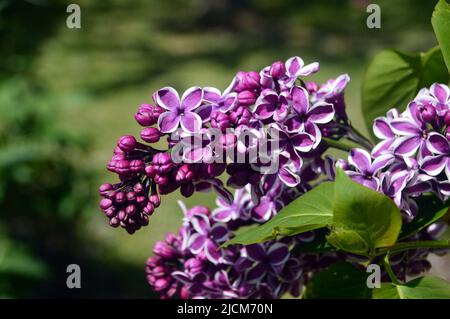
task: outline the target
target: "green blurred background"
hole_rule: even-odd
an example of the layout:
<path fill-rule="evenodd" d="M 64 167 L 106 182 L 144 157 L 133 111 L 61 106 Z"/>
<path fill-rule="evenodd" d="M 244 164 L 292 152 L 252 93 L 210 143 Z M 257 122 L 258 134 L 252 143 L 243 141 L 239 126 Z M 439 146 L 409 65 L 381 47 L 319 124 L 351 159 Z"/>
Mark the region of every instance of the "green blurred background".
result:
<path fill-rule="evenodd" d="M 196 0 L 192 1 L 170 0 L 80 0 L 75 2 L 81 6 L 81 29 L 69 29 L 66 25 L 66 7 L 71 1 L 33 0 L 0 0 L 0 297 L 119 297 L 147 298 L 156 296 L 146 284 L 144 270 L 146 258 L 150 255 L 152 245 L 168 231 L 175 231 L 181 223 L 181 212 L 177 204 L 178 194 L 165 199 L 148 227 L 131 236 L 121 229 L 110 228 L 98 207 L 97 186 L 103 182 L 114 182 L 116 177 L 107 172 L 105 167 L 117 139 L 121 134 L 138 134 L 139 127 L 132 117 L 141 103 L 150 102 L 152 92 L 167 84 L 181 90 L 194 85 L 225 88 L 237 70 L 259 69 L 278 59 L 284 60 L 293 55 L 301 55 L 307 63 L 319 60 L 322 72 L 312 78 L 321 81 L 348 72 L 352 79 L 347 92 L 348 111 L 357 128 L 365 131 L 359 106 L 361 78 L 368 61 L 380 49 L 390 47 L 413 51 L 429 49 L 436 43 L 429 21 L 435 2 L 419 0 L 382 0 L 375 2 L 381 6 L 381 29 L 367 29 L 366 24 L 366 8 L 370 1 L 360 0 L 303 1 L 299 0 Z M 69 290 L 66 286 L 66 266 L 72 263 L 81 265 L 82 288 Z M 201 194 L 186 200 L 187 205 L 199 204 L 214 206 L 214 196 Z"/>

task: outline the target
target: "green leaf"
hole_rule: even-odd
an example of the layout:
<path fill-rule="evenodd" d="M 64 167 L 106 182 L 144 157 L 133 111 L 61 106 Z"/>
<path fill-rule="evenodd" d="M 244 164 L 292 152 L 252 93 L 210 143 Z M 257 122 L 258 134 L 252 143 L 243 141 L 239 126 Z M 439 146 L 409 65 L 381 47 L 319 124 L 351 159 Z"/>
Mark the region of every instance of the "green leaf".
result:
<path fill-rule="evenodd" d="M 313 278 L 306 288 L 305 298 L 312 299 L 363 299 L 370 298 L 371 293 L 366 283 L 368 274 L 356 268 L 351 264 L 344 262 L 339 262 L 332 265 L 326 269 L 315 274 Z"/>
<path fill-rule="evenodd" d="M 398 285 L 391 283 L 382 283 L 380 288 L 376 288 L 372 290 L 372 298 L 375 299 L 450 299 L 450 283 L 437 277 L 426 276 L 424 277 L 417 278 L 405 284 Z"/>
<path fill-rule="evenodd" d="M 363 186 L 353 181 L 339 168 L 336 175 L 334 198 L 333 221 L 332 233 L 328 236 L 328 241 L 337 248 L 357 254 L 366 255 L 374 255 L 375 249 L 383 247 L 390 247 L 396 243 L 401 227 L 402 221 L 400 211 L 390 198 L 373 190 Z"/>
<path fill-rule="evenodd" d="M 236 235 L 233 239 L 224 244 L 225 247 L 234 244 L 242 244 L 247 245 L 266 241 L 274 238 L 278 235 L 292 236 L 304 232 L 324 227 L 330 224 L 332 220 L 333 200 L 333 195 L 334 187 L 332 182 L 325 182 L 301 196 L 282 209 L 277 215 L 263 225 L 249 229 Z"/>
<path fill-rule="evenodd" d="M 327 228 L 322 228 L 315 231 L 315 236 L 313 241 L 309 242 L 303 242 L 299 243 L 293 248 L 292 252 L 293 254 L 306 253 L 322 253 L 327 252 L 336 251 L 336 248 L 328 242 L 326 237 L 329 231 Z"/>
<path fill-rule="evenodd" d="M 435 82 L 448 83 L 450 76 L 446 70 L 444 61 L 439 46 L 425 53 L 417 53 L 411 54 L 389 49 L 382 51 L 373 58 L 367 70 L 363 79 L 362 90 L 362 108 L 366 124 L 371 132 L 373 120 L 377 117 L 385 115 L 388 110 L 394 107 L 401 109 L 405 108 L 409 101 L 413 99 L 421 88 L 429 86 Z"/>
<path fill-rule="evenodd" d="M 446 215 L 449 210 L 448 204 L 444 203 L 435 196 L 430 194 L 422 196 L 417 199 L 418 208 L 418 215 L 410 222 L 403 225 L 401 233 L 399 238 L 406 238 L 416 233 L 422 229 L 437 221 Z"/>
<path fill-rule="evenodd" d="M 450 10 L 450 5 L 444 0 L 440 0 L 436 6 L 434 11 L 432 15 L 431 22 L 437 39 L 441 49 L 443 53 L 444 59 L 447 66 L 447 69 L 450 73 Z"/>

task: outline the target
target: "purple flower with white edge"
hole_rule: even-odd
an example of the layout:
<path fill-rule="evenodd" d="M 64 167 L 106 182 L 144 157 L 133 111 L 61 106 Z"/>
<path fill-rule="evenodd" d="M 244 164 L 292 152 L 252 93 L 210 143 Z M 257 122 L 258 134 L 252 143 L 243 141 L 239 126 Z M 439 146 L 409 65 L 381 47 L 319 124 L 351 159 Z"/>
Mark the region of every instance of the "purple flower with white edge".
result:
<path fill-rule="evenodd" d="M 293 86 L 297 79 L 302 76 L 307 76 L 314 73 L 318 72 L 320 68 L 319 63 L 315 62 L 311 63 L 312 64 L 305 65 L 303 60 L 300 57 L 296 56 L 288 59 L 285 64 L 287 78 L 282 81 L 285 86 L 289 88 Z"/>
<path fill-rule="evenodd" d="M 414 173 L 410 171 L 399 171 L 395 173 L 388 171 L 381 175 L 381 189 L 382 193 L 390 197 L 398 207 L 402 206 L 402 194 L 408 182 L 414 175 Z"/>
<path fill-rule="evenodd" d="M 190 222 L 195 233 L 191 234 L 188 244 L 190 251 L 194 254 L 204 253 L 209 261 L 215 264 L 222 262 L 223 253 L 219 246 L 223 242 L 228 239 L 229 231 L 227 227 L 223 224 L 217 223 L 211 226 L 210 219 L 206 215 L 194 215 L 190 221 Z"/>
<path fill-rule="evenodd" d="M 257 100 L 255 104 L 254 112 L 256 118 L 264 120 L 273 117 L 274 121 L 280 122 L 284 120 L 288 115 L 289 105 L 288 98 L 289 100 L 289 91 L 283 91 L 279 94 L 271 89 L 264 89 L 261 93 Z"/>
<path fill-rule="evenodd" d="M 345 108 L 344 91 L 346 87 L 350 80 L 349 74 L 343 74 L 334 79 L 329 80 L 318 89 L 312 96 L 314 102 L 321 100 L 322 101 L 333 104 L 336 115 L 339 120 L 347 121 L 347 116 Z"/>
<path fill-rule="evenodd" d="M 449 109 L 450 111 L 450 90 L 448 86 L 444 84 L 434 83 L 429 89 L 425 88 L 420 90 L 418 94 L 414 100 L 415 103 L 422 107 L 430 105 L 434 106 L 436 109 L 436 113 L 440 116 L 444 116 Z"/>
<path fill-rule="evenodd" d="M 332 104 L 321 102 L 311 105 L 309 99 L 309 95 L 306 89 L 296 86 L 291 89 L 292 103 L 292 109 L 294 110 L 294 114 L 287 119 L 284 124 L 286 125 L 287 131 L 292 133 L 305 132 L 309 133 L 310 135 L 314 137 L 314 149 L 321 142 L 321 132 L 317 124 L 325 124 L 331 121 L 334 116 L 334 109 Z"/>
<path fill-rule="evenodd" d="M 396 155 L 406 156 L 410 157 L 415 155 L 418 151 L 418 158 L 421 159 L 430 154 L 430 153 L 426 146 L 426 142 L 429 131 L 425 122 L 423 122 L 419 116 L 418 106 L 413 102 L 408 105 L 407 109 L 403 115 L 390 121 L 390 127 L 395 134 L 399 136 L 392 145 L 393 151 Z"/>
<path fill-rule="evenodd" d="M 450 143 L 445 137 L 438 133 L 432 131 L 429 135 L 427 141 L 427 148 L 435 155 L 431 155 L 424 158 L 421 164 L 421 168 L 428 174 L 432 176 L 437 176 L 444 170 L 448 181 L 450 178 Z"/>
<path fill-rule="evenodd" d="M 392 150 L 392 145 L 395 141 L 397 137 L 391 127 L 390 121 L 398 117 L 398 113 L 396 109 L 392 109 L 388 111 L 388 112 L 386 117 L 379 117 L 374 120 L 373 129 L 375 136 L 382 140 L 373 148 L 371 152 L 372 156 L 376 157 L 384 153 L 390 153 Z"/>
<path fill-rule="evenodd" d="M 233 92 L 230 92 L 231 87 L 227 88 L 222 94 L 217 88 L 209 87 L 203 87 L 203 99 L 206 103 L 197 109 L 197 112 L 203 120 L 209 120 L 210 116 L 213 111 L 219 111 L 225 113 L 229 111 L 234 108 L 237 104 L 237 93 Z"/>
<path fill-rule="evenodd" d="M 220 222 L 228 222 L 232 220 L 240 219 L 245 220 L 249 219 L 248 212 L 249 208 L 252 204 L 251 200 L 251 196 L 245 188 L 235 190 L 234 199 L 232 203 L 229 203 L 220 197 L 217 198 L 216 203 L 218 207 L 212 211 L 212 215 L 213 219 Z"/>
<path fill-rule="evenodd" d="M 355 181 L 365 186 L 378 191 L 380 187 L 380 183 L 379 179 L 377 175 L 381 170 L 394 161 L 394 156 L 389 154 L 381 155 L 373 160 L 368 152 L 364 150 L 360 149 L 352 149 L 349 155 L 348 160 L 349 164 L 353 166 L 357 171 L 346 171 L 347 174 Z"/>
<path fill-rule="evenodd" d="M 157 91 L 155 94 L 156 103 L 161 107 L 167 110 L 167 111 L 161 114 L 158 120 L 158 125 L 162 133 L 170 133 L 175 131 L 181 123 L 181 128 L 188 133 L 194 133 L 199 131 L 202 126 L 202 120 L 200 116 L 193 111 L 202 104 L 203 92 L 200 87 L 193 87 L 185 91 L 180 101 L 180 99 L 177 91 L 170 87 L 166 87 Z"/>
<path fill-rule="evenodd" d="M 280 273 L 290 256 L 288 246 L 279 242 L 267 245 L 261 244 L 255 244 L 244 247 L 249 260 L 255 262 L 250 268 L 246 270 L 246 280 L 250 283 L 258 283 L 269 273 Z"/>

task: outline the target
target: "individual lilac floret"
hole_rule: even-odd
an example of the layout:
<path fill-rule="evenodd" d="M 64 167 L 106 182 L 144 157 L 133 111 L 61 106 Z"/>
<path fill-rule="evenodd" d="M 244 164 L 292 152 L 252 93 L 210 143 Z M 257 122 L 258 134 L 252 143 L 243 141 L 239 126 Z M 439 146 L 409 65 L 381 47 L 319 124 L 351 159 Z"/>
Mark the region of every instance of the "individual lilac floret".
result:
<path fill-rule="evenodd" d="M 162 133 L 169 133 L 173 132 L 178 128 L 180 123 L 183 130 L 189 133 L 194 133 L 199 131 L 202 126 L 202 120 L 200 116 L 193 111 L 200 106 L 203 98 L 203 92 L 201 88 L 197 87 L 193 87 L 185 91 L 180 101 L 180 99 L 177 91 L 170 87 L 166 87 L 157 91 L 155 95 L 156 103 L 167 111 L 160 115 L 158 121 L 158 125 Z"/>
<path fill-rule="evenodd" d="M 427 148 L 434 154 L 427 157 L 422 161 L 421 168 L 428 174 L 432 176 L 436 176 L 444 171 L 448 181 L 450 178 L 450 144 L 447 138 L 438 133 L 432 132 L 429 136 L 427 142 Z"/>
<path fill-rule="evenodd" d="M 334 79 L 328 80 L 325 84 L 321 85 L 317 91 L 312 94 L 312 100 L 315 102 L 319 101 L 323 101 L 327 103 L 331 103 L 334 107 L 335 112 L 337 120 L 347 122 L 348 120 L 345 104 L 344 97 L 344 91 L 350 80 L 349 74 L 343 74 Z"/>
<path fill-rule="evenodd" d="M 221 198 L 217 198 L 216 203 L 218 207 L 212 211 L 212 215 L 214 220 L 221 222 L 228 222 L 232 220 L 236 220 L 240 219 L 245 220 L 249 219 L 248 212 L 248 206 L 251 205 L 251 197 L 247 190 L 242 188 L 235 191 L 233 203 L 229 203 Z"/>
<path fill-rule="evenodd" d="M 266 119 L 273 117 L 274 121 L 281 122 L 287 117 L 289 108 L 289 101 L 288 103 L 289 96 L 289 92 L 284 91 L 279 94 L 271 89 L 264 89 L 261 93 L 256 102 L 254 111 L 256 118 L 265 120 Z"/>
<path fill-rule="evenodd" d="M 277 243 L 267 247 L 263 244 L 254 244 L 245 247 L 245 251 L 252 264 L 246 271 L 246 280 L 250 283 L 260 283 L 266 275 L 272 272 L 276 274 L 280 273 L 284 265 L 289 258 L 289 250 L 288 246 L 282 243 Z"/>
<path fill-rule="evenodd" d="M 381 140 L 372 150 L 372 156 L 376 157 L 384 153 L 391 153 L 393 143 L 395 142 L 397 137 L 394 132 L 391 126 L 390 121 L 398 117 L 398 113 L 396 109 L 392 109 L 388 112 L 386 117 L 379 117 L 374 120 L 373 129 L 374 135 Z"/>
<path fill-rule="evenodd" d="M 348 160 L 349 164 L 357 171 L 346 171 L 349 176 L 355 181 L 361 184 L 374 190 L 379 190 L 380 184 L 379 177 L 378 179 L 377 175 L 381 170 L 394 161 L 394 157 L 389 154 L 382 155 L 376 158 L 372 161 L 370 154 L 366 151 L 361 149 L 352 149 L 349 155 Z"/>
<path fill-rule="evenodd" d="M 306 132 L 313 136 L 315 141 L 314 146 L 316 147 L 320 142 L 322 134 L 317 124 L 325 124 L 331 121 L 334 116 L 334 110 L 332 104 L 321 102 L 311 105 L 309 99 L 309 95 L 306 89 L 296 86 L 291 89 L 292 101 L 292 107 L 295 113 L 287 119 L 285 123 L 288 132 Z"/>
<path fill-rule="evenodd" d="M 238 101 L 237 94 L 234 92 L 230 92 L 230 87 L 222 93 L 217 88 L 209 87 L 204 87 L 203 90 L 203 97 L 205 104 L 198 108 L 197 112 L 204 121 L 210 119 L 212 112 L 216 111 L 220 111 L 222 113 L 226 113 L 232 109 L 236 106 Z"/>

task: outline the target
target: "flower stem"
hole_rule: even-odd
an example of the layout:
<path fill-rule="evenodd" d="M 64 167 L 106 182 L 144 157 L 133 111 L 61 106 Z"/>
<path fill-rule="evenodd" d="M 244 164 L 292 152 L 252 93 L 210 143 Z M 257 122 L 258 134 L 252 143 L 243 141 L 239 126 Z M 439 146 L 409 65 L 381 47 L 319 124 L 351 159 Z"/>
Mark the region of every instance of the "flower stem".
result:
<path fill-rule="evenodd" d="M 370 151 L 374 146 L 372 142 L 360 132 L 353 126 L 350 124 L 349 123 L 348 129 L 349 135 L 349 139 L 359 144 L 363 147 Z"/>
<path fill-rule="evenodd" d="M 400 282 L 393 271 L 390 264 L 389 257 L 389 253 L 387 253 L 383 260 L 383 261 L 385 268 L 386 271 L 389 277 L 394 284 L 401 284 Z"/>
<path fill-rule="evenodd" d="M 322 138 L 328 145 L 328 146 L 341 150 L 348 152 L 352 150 L 354 147 L 341 141 L 335 140 L 328 138 L 324 137 Z"/>
<path fill-rule="evenodd" d="M 407 250 L 423 248 L 436 249 L 446 249 L 444 248 L 450 249 L 450 240 L 440 240 L 438 241 L 418 241 L 404 242 L 398 243 L 395 245 L 389 248 L 382 249 L 378 251 L 378 255 L 382 255 L 389 251 L 390 254 L 393 254 L 405 251 Z"/>

